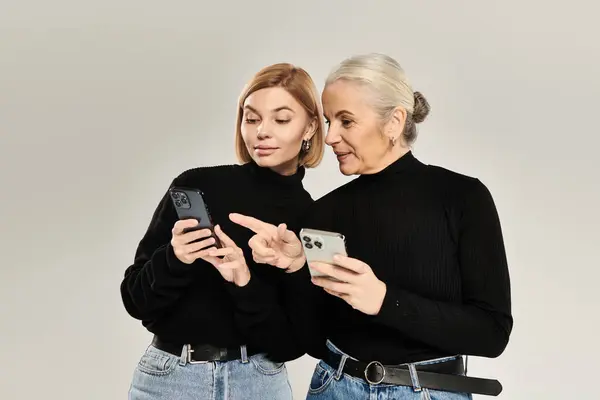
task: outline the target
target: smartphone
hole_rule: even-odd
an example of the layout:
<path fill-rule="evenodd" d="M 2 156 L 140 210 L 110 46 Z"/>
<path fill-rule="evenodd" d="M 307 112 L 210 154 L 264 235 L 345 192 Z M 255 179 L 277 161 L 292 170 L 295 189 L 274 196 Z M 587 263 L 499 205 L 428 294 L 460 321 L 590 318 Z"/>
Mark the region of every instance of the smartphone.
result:
<path fill-rule="evenodd" d="M 306 257 L 308 262 L 323 262 L 331 264 L 335 264 L 333 260 L 334 255 L 339 254 L 347 257 L 345 236 L 339 233 L 305 228 L 300 231 L 300 236 Z M 312 270 L 309 266 L 309 271 L 312 277 L 323 276 L 325 274 Z"/>
<path fill-rule="evenodd" d="M 204 194 L 198 189 L 179 187 L 173 187 L 169 190 L 171 200 L 176 210 L 179 219 L 196 219 L 199 223 L 194 227 L 184 229 L 184 233 L 202 229 L 208 229 L 212 232 L 211 236 L 215 239 L 215 247 L 221 247 L 220 241 L 214 232 L 214 224 L 207 205 L 204 199 Z M 201 241 L 207 238 L 202 238 Z"/>

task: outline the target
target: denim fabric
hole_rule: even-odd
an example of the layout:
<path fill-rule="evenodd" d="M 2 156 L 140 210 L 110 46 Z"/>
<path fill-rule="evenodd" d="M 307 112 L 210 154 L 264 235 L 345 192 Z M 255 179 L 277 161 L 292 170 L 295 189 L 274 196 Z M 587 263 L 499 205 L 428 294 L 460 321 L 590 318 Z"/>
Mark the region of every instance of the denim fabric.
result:
<path fill-rule="evenodd" d="M 364 380 L 346 374 L 341 372 L 344 362 L 340 362 L 340 368 L 335 370 L 321 359 L 316 366 L 309 386 L 307 400 L 351 400 L 355 399 L 378 400 L 472 400 L 472 394 L 445 392 L 427 389 L 417 390 L 413 387 L 383 384 L 372 385 Z M 327 346 L 331 351 L 347 358 L 354 359 L 344 353 L 328 341 Z M 445 358 L 440 360 L 420 362 L 411 365 L 419 365 L 449 360 Z"/>
<path fill-rule="evenodd" d="M 141 358 L 134 372 L 128 399 L 133 400 L 246 400 L 262 400 L 267 399 L 280 400 L 292 400 L 292 391 L 288 378 L 287 370 L 284 364 L 271 361 L 263 354 L 254 355 L 242 360 L 223 362 L 193 363 L 187 363 L 184 350 L 181 357 L 176 356 L 153 347 L 149 346 Z"/>

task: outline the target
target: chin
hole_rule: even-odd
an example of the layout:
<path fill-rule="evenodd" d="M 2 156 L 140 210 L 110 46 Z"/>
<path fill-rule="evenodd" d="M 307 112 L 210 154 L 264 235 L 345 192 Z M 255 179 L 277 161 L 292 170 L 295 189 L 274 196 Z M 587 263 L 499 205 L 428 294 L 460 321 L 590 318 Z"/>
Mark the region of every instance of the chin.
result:
<path fill-rule="evenodd" d="M 253 157 L 253 159 L 257 165 L 261 166 L 262 167 L 272 167 L 278 165 L 278 164 L 277 160 L 273 159 L 270 157 Z"/>
<path fill-rule="evenodd" d="M 339 169 L 342 174 L 346 176 L 354 175 L 358 173 L 356 166 L 353 165 L 349 163 L 340 163 L 339 165 Z"/>

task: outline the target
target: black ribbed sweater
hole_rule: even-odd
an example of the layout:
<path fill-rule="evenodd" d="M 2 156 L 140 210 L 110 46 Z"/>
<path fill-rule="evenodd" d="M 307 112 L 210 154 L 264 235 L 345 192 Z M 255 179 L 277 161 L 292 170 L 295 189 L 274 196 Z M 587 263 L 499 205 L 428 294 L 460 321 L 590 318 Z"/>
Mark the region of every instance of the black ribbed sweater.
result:
<path fill-rule="evenodd" d="M 323 358 L 325 337 L 353 357 L 366 361 L 377 360 L 386 363 L 395 364 L 457 354 L 496 357 L 505 350 L 512 328 L 510 282 L 501 226 L 493 199 L 486 186 L 478 179 L 459 174 L 440 167 L 422 164 L 410 151 L 378 174 L 363 175 L 316 201 L 302 221 L 301 227 L 339 232 L 345 235 L 348 255 L 367 263 L 379 279 L 387 284 L 387 293 L 379 315 L 370 316 L 355 310 L 341 299 L 330 295 L 311 283 L 306 267 L 288 277 L 292 296 L 304 296 L 308 301 L 295 303 L 287 310 L 311 356 Z"/>

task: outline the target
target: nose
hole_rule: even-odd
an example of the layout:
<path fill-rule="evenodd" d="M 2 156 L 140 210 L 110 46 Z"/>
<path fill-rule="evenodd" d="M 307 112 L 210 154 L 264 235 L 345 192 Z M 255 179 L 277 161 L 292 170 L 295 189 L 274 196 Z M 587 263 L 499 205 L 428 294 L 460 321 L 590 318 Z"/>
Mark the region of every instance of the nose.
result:
<path fill-rule="evenodd" d="M 263 139 L 269 137 L 270 137 L 266 121 L 263 121 L 257 128 L 257 136 L 259 139 Z"/>
<path fill-rule="evenodd" d="M 341 142 L 342 138 L 340 132 L 339 134 L 339 129 L 335 128 L 334 126 L 330 126 L 327 131 L 327 133 L 325 137 L 325 143 L 330 146 L 332 146 L 337 143 Z"/>

